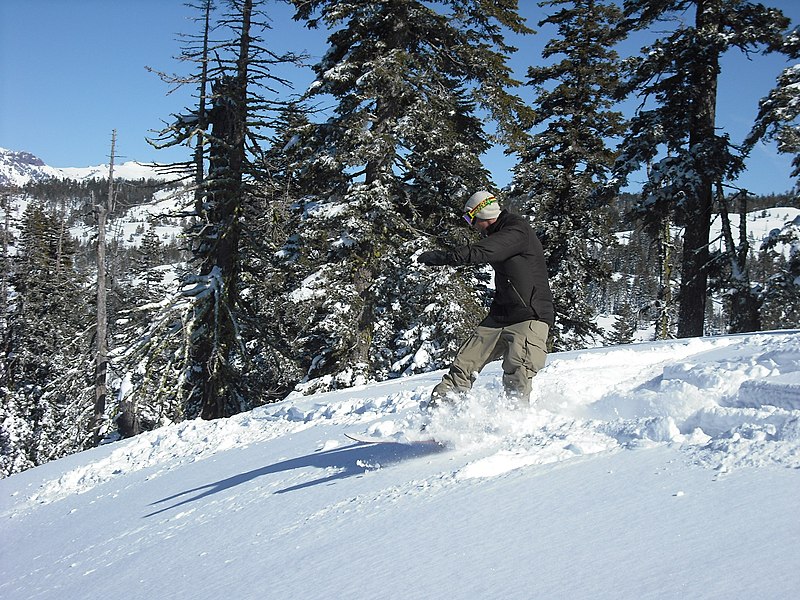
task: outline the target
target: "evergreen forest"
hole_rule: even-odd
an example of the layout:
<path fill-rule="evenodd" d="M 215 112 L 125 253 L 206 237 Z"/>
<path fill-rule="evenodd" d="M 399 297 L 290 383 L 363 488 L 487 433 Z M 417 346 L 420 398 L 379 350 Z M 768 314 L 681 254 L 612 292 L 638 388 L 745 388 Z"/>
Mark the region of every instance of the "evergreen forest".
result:
<path fill-rule="evenodd" d="M 185 162 L 159 166 L 162 177 L 137 181 L 108 179 L 42 181 L 0 191 L 3 225 L 0 477 L 85 449 L 191 418 L 220 419 L 298 393 L 309 394 L 445 368 L 492 300 L 491 268 L 424 267 L 415 261 L 422 251 L 450 248 L 477 240 L 459 215 L 467 197 L 481 188 L 495 192 L 505 208 L 528 218 L 544 245 L 557 314 L 549 345 L 552 352 L 636 341 L 800 327 L 800 201 L 796 189 L 759 197 L 736 185 L 750 151 L 765 140 L 792 158 L 792 177 L 800 177 L 800 31 L 778 9 L 745 0 L 546 0 L 541 23 L 525 23 L 516 0 L 291 0 L 296 20 L 327 38 L 327 52 L 315 63 L 298 51 L 278 52 L 270 47 L 270 2 L 259 0 L 192 0 L 193 30 L 176 41 L 186 72 L 161 78 L 192 89 L 195 104 L 152 119 L 165 123 L 150 141 L 155 147 L 185 147 Z M 755 62 L 766 53 L 785 55 L 787 68 L 764 95 L 747 139 L 732 139 L 714 120 L 721 59 L 726 53 L 743 53 Z M 480 157 L 497 146 L 516 159 L 511 183 L 498 190 Z M 543 24 L 555 33 L 536 57 L 508 44 L 509 34 L 532 37 Z M 285 67 L 312 69 L 316 80 L 306 91 L 294 90 Z M 620 54 L 620 44 L 646 31 L 651 41 L 635 55 Z M 763 237 L 748 232 L 758 214 L 782 219 Z M 512 56 L 527 61 L 527 72 L 517 79 L 509 65 Z M 132 233 L 121 225 L 154 205 Z M 522 101 L 521 89 L 533 91 L 534 102 Z"/>

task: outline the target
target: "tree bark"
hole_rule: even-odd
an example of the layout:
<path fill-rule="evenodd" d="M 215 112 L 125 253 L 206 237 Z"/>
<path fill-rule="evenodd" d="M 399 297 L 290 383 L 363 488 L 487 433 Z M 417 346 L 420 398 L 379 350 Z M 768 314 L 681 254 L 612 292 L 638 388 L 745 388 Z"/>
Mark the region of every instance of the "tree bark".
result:
<path fill-rule="evenodd" d="M 114 181 L 113 177 L 115 154 L 116 130 L 112 130 L 112 135 L 108 182 L 108 196 L 105 204 L 101 201 L 96 204 L 97 216 L 97 240 L 96 263 L 97 274 L 96 297 L 96 343 L 95 366 L 95 398 L 93 422 L 94 440 L 95 444 L 99 444 L 102 438 L 102 429 L 106 405 L 107 387 L 108 349 L 106 290 L 106 245 L 105 236 L 107 216 L 113 207 L 114 187 Z"/>
<path fill-rule="evenodd" d="M 713 180 L 707 175 L 708 167 L 702 164 L 706 157 L 703 147 L 715 138 L 715 112 L 717 92 L 717 80 L 719 69 L 719 55 L 708 50 L 705 60 L 698 57 L 691 74 L 692 86 L 696 93 L 692 107 L 689 146 L 696 162 L 694 172 L 699 178 L 686 201 L 684 223 L 685 227 L 678 325 L 678 338 L 703 336 L 706 303 L 709 260 L 709 238 L 713 204 Z M 713 0 L 697 0 L 696 30 L 701 33 L 716 26 L 714 22 Z"/>
<path fill-rule="evenodd" d="M 722 232 L 731 269 L 731 288 L 729 300 L 729 333 L 738 333 L 759 331 L 761 327 L 760 314 L 760 301 L 753 292 L 747 265 L 747 260 L 749 249 L 746 220 L 747 208 L 746 194 L 741 195 L 739 210 L 739 246 L 734 242 L 729 215 L 721 189 L 718 193 L 720 212 L 722 220 Z"/>
<path fill-rule="evenodd" d="M 198 132 L 196 138 L 196 144 L 194 152 L 195 180 L 195 201 L 201 201 L 202 189 L 205 178 L 204 168 L 205 158 L 205 143 L 206 129 L 208 125 L 207 104 L 208 76 L 209 48 L 210 18 L 212 4 L 211 0 L 205 0 L 204 15 L 203 47 L 201 59 L 201 72 L 199 88 L 198 123 Z"/>
<path fill-rule="evenodd" d="M 245 151 L 245 138 L 247 130 L 247 91 L 250 61 L 250 32 L 253 0 L 244 0 L 241 9 L 241 33 L 235 77 L 222 76 L 214 85 L 213 106 L 209 116 L 212 132 L 209 154 L 209 176 L 204 185 L 204 193 L 197 205 L 198 214 L 205 216 L 211 236 L 202 238 L 196 256 L 201 259 L 200 275 L 208 279 L 208 284 L 213 288 L 209 306 L 205 307 L 200 327 L 205 331 L 194 344 L 191 352 L 193 367 L 197 373 L 189 382 L 190 394 L 199 408 L 199 414 L 204 419 L 220 418 L 234 413 L 236 383 L 230 373 L 228 361 L 237 340 L 235 309 L 239 302 L 238 292 L 240 271 L 239 247 L 241 234 L 240 213 L 243 202 L 243 181 L 246 158 Z"/>

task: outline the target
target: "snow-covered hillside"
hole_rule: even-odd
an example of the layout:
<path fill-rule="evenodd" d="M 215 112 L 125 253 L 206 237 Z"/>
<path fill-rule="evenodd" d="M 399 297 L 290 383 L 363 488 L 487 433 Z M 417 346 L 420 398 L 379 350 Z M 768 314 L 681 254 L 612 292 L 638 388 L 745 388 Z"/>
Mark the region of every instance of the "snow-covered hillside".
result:
<path fill-rule="evenodd" d="M 60 460 L 0 481 L 0 595 L 4 600 L 62 598 L 102 599 L 121 593 L 127 598 L 293 598 L 502 599 L 793 598 L 800 586 L 800 331 L 788 331 L 631 345 L 552 355 L 535 382 L 532 407 L 514 411 L 501 402 L 499 364 L 489 365 L 465 406 L 435 416 L 426 430 L 442 443 L 358 444 L 345 439 L 345 431 L 421 438 L 419 405 L 442 374 L 435 373 L 309 397 L 295 397 L 226 420 L 186 422 Z"/>
<path fill-rule="evenodd" d="M 759 250 L 762 244 L 775 229 L 781 230 L 786 224 L 793 222 L 800 223 L 800 209 L 792 207 L 775 207 L 767 209 L 759 209 L 748 212 L 746 218 L 746 231 L 748 241 L 755 250 Z M 709 236 L 712 250 L 725 251 L 725 244 L 722 232 L 722 220 L 718 215 L 712 222 Z M 735 241 L 739 243 L 740 228 L 738 214 L 732 213 L 730 217 L 731 221 L 731 233 Z M 617 239 L 622 245 L 628 244 L 632 231 L 623 231 L 616 234 Z M 778 244 L 775 251 L 787 254 L 791 248 L 786 244 Z M 682 229 L 675 226 L 672 230 L 673 237 L 677 238 L 682 237 Z"/>
<path fill-rule="evenodd" d="M 108 178 L 109 170 L 109 164 L 86 167 L 73 167 L 59 168 L 48 166 L 39 158 L 25 151 L 18 151 L 0 148 L 0 186 L 17 186 L 21 187 L 31 182 L 41 181 L 49 178 L 83 180 Z M 119 164 L 115 164 L 114 170 L 115 178 L 132 180 L 145 179 L 171 180 L 177 177 L 173 175 L 169 175 L 159 171 L 155 165 L 144 164 L 133 161 L 129 161 Z"/>
<path fill-rule="evenodd" d="M 176 183 L 155 192 L 153 202 L 134 206 L 125 211 L 123 215 L 111 220 L 107 235 L 127 247 L 139 246 L 144 234 L 151 225 L 156 222 L 155 231 L 162 243 L 175 245 L 184 228 L 179 213 L 192 202 L 191 193 L 186 187 Z M 0 149 L 0 187 L 7 185 L 23 186 L 29 182 L 52 178 L 65 178 L 80 181 L 92 179 L 103 179 L 108 177 L 109 165 L 91 167 L 59 169 L 47 166 L 38 158 L 27 153 Z M 174 175 L 167 177 L 152 165 L 145 165 L 133 162 L 115 165 L 115 179 L 126 180 L 158 179 L 163 181 L 174 178 Z M 9 211 L 11 215 L 10 228 L 12 240 L 10 252 L 14 254 L 13 239 L 18 233 L 19 224 L 31 199 L 27 194 L 19 193 L 10 195 Z M 71 235 L 81 243 L 88 245 L 95 235 L 95 227 L 90 224 L 78 224 L 70 228 Z M 0 219 L 6 215 L 0 207 Z"/>
<path fill-rule="evenodd" d="M 159 223 L 154 225 L 155 233 L 163 243 L 175 245 L 182 234 L 184 229 L 179 216 L 183 207 L 191 206 L 191 192 L 182 187 L 173 187 L 168 189 L 160 190 L 155 193 L 153 202 L 132 207 L 126 210 L 122 216 L 112 220 L 109 226 L 108 235 L 119 239 L 122 246 L 127 247 L 139 247 L 145 233 L 152 223 Z M 70 228 L 70 235 L 83 244 L 89 244 L 96 234 L 96 227 L 91 225 L 77 225 Z"/>
<path fill-rule="evenodd" d="M 166 175 L 158 169 L 156 165 L 139 163 L 135 161 L 127 161 L 120 164 L 115 164 L 114 169 L 114 175 L 115 179 L 135 180 L 144 179 L 170 180 L 175 179 L 175 175 Z M 87 167 L 66 167 L 57 169 L 63 178 L 79 180 L 94 179 L 108 179 L 110 165 L 107 164 Z"/>
<path fill-rule="evenodd" d="M 56 178 L 60 175 L 57 169 L 47 166 L 41 159 L 30 153 L 22 151 L 16 151 L 0 148 L 0 187 L 11 186 L 23 186 L 32 181 L 38 181 L 49 178 Z"/>

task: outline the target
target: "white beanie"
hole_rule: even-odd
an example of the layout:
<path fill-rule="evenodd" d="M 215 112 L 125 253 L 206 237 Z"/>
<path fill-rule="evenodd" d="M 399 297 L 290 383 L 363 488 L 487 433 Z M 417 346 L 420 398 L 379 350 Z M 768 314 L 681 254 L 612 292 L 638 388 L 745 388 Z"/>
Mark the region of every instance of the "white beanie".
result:
<path fill-rule="evenodd" d="M 495 219 L 500 215 L 501 209 L 496 197 L 491 193 L 487 191 L 478 191 L 471 196 L 467 201 L 464 208 L 465 213 L 473 209 L 486 201 L 486 205 L 474 216 L 478 219 L 484 220 Z"/>

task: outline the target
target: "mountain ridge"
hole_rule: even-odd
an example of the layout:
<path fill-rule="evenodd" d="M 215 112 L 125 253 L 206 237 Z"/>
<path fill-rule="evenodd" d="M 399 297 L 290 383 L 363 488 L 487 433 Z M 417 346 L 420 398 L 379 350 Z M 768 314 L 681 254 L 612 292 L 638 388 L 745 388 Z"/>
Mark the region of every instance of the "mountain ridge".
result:
<path fill-rule="evenodd" d="M 83 167 L 53 167 L 48 165 L 40 158 L 30 152 L 8 149 L 0 147 L 0 187 L 22 187 L 30 183 L 40 182 L 49 179 L 71 179 L 80 181 L 94 179 L 104 179 L 108 177 L 109 165 L 105 164 Z M 158 168 L 162 165 L 142 163 L 135 161 L 128 161 L 114 165 L 114 172 L 115 178 L 132 180 L 137 179 L 151 179 L 166 180 L 175 178 L 174 174 L 164 175 Z"/>

